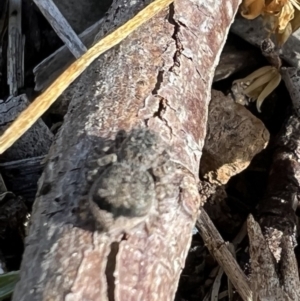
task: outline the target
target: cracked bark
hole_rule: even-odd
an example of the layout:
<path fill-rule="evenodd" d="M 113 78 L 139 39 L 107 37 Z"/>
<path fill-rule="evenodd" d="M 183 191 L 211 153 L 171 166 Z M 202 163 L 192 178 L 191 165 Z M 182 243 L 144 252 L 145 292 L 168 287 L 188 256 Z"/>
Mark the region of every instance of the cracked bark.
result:
<path fill-rule="evenodd" d="M 206 131 L 207 112 L 211 85 L 216 65 L 230 26 L 239 4 L 239 0 L 197 1 L 179 0 L 163 11 L 116 47 L 101 56 L 81 77 L 68 93 L 73 95 L 64 124 L 51 148 L 43 175 L 40 180 L 24 256 L 21 268 L 21 279 L 16 287 L 13 300 L 23 301 L 48 300 L 173 300 L 182 268 L 189 248 L 192 232 L 201 204 L 197 188 L 199 164 Z M 156 132 L 170 147 L 171 160 L 177 163 L 177 169 L 171 179 L 176 185 L 171 199 L 166 197 L 159 201 L 160 214 L 149 233 L 141 227 L 125 239 L 113 240 L 104 233 L 95 231 L 93 220 L 82 198 L 90 188 L 87 181 L 88 163 L 91 157 L 97 157 L 97 149 L 103 148 L 108 141 L 113 142 L 120 129 L 127 132 L 142 125 Z M 127 1 L 127 5 L 133 5 L 136 1 Z"/>

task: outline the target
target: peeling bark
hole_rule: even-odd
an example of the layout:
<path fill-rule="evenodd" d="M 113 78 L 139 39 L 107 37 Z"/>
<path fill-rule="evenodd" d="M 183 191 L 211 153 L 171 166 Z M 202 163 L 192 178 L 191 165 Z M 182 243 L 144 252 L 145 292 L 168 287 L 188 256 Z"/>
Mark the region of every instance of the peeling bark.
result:
<path fill-rule="evenodd" d="M 240 1 L 177 0 L 168 10 L 163 11 L 116 47 L 99 58 L 82 76 L 75 86 L 71 103 L 63 125 L 50 151 L 45 169 L 40 181 L 21 270 L 21 279 L 16 287 L 13 300 L 23 301 L 46 300 L 169 300 L 173 300 L 182 268 L 190 245 L 192 231 L 201 204 L 197 189 L 199 164 L 206 131 L 207 111 L 214 71 L 231 23 Z M 163 194 L 157 197 L 159 214 L 148 230 L 144 225 L 139 226 L 126 237 L 113 237 L 95 229 L 94 220 L 88 208 L 85 196 L 90 187 L 87 178 L 90 159 L 102 157 L 98 150 L 118 143 L 117 133 L 121 130 L 128 132 L 137 127 L 145 127 L 157 133 L 169 147 L 171 160 L 176 164 L 176 171 L 172 176 L 171 182 L 174 187 L 171 198 Z"/>

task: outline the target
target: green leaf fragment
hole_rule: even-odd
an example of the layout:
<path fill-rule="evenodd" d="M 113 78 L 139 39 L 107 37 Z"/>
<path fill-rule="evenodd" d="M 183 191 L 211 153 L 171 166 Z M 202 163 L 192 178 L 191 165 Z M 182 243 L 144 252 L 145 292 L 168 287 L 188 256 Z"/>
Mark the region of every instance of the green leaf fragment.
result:
<path fill-rule="evenodd" d="M 0 301 L 4 300 L 4 299 L 9 297 L 13 292 L 15 286 L 19 279 L 19 271 L 15 271 L 11 272 L 3 274 L 0 275 Z"/>

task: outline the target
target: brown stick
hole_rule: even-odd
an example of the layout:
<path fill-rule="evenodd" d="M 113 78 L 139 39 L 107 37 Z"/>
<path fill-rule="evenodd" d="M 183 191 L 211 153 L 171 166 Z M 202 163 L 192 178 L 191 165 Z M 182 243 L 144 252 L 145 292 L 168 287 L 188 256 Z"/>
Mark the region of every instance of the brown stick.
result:
<path fill-rule="evenodd" d="M 197 227 L 204 241 L 206 246 L 222 268 L 244 301 L 252 301 L 252 292 L 249 285 L 247 278 L 237 263 L 231 252 L 212 222 L 203 208 L 201 213 L 197 220 Z"/>

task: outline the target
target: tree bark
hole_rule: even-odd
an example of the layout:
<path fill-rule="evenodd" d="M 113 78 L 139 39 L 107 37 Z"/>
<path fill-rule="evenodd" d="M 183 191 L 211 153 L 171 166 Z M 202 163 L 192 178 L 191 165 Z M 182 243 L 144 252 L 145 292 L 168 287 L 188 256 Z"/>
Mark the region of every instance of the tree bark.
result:
<path fill-rule="evenodd" d="M 231 23 L 239 5 L 239 0 L 198 1 L 178 0 L 166 10 L 161 12 L 120 44 L 100 57 L 82 76 L 74 88 L 74 92 L 64 124 L 51 148 L 44 172 L 39 182 L 39 187 L 32 216 L 31 225 L 21 269 L 21 279 L 15 289 L 13 300 L 102 300 L 173 300 L 182 268 L 190 245 L 192 231 L 201 205 L 197 188 L 199 164 L 206 131 L 207 112 L 211 85 L 215 69 Z M 155 188 L 158 213 L 147 226 L 139 225 L 126 236 L 112 235 L 97 229 L 85 196 L 90 188 L 87 175 L 91 170 L 89 163 L 96 158 L 102 158 L 104 151 L 118 149 L 119 130 L 132 133 L 132 129 L 146 127 L 160 138 L 157 142 L 157 149 L 165 147 L 176 169 L 173 173 L 166 169 L 164 176 L 155 176 Z M 134 1 L 126 1 L 131 6 Z"/>

